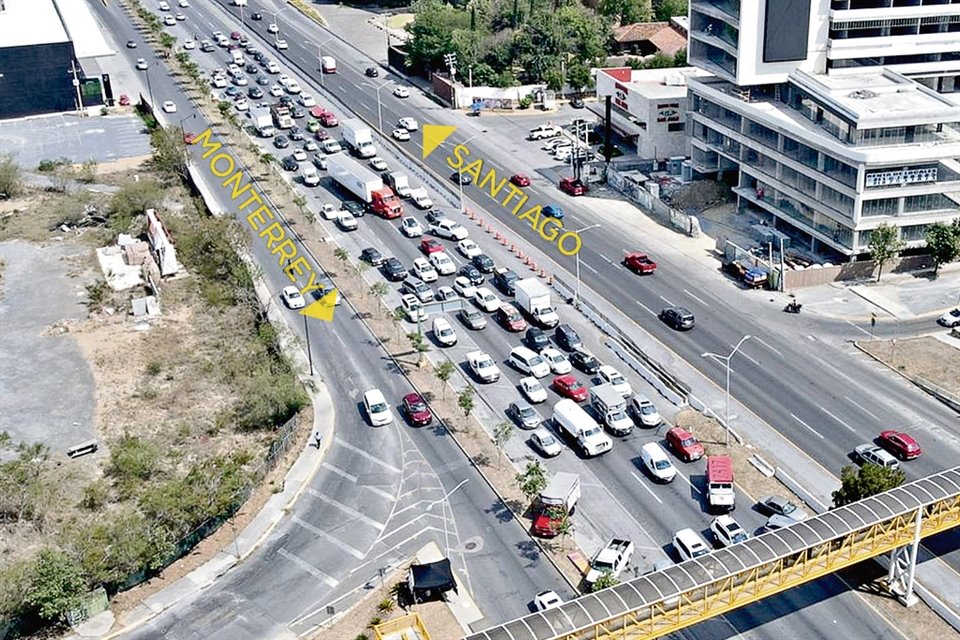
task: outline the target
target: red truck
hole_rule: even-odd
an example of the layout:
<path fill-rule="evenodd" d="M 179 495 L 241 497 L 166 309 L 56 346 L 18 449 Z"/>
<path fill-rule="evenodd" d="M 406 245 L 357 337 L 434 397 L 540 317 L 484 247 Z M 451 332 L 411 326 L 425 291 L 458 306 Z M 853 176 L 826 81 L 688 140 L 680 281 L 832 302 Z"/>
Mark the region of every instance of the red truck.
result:
<path fill-rule="evenodd" d="M 310 114 L 320 122 L 323 127 L 335 127 L 339 125 L 338 120 L 333 112 L 318 106 L 316 106 L 310 109 Z"/>
<path fill-rule="evenodd" d="M 579 475 L 565 472 L 557 472 L 541 493 L 537 501 L 537 514 L 533 522 L 532 532 L 541 537 L 554 537 L 559 534 L 558 527 L 563 518 L 568 516 L 572 513 L 581 494 L 581 485 Z"/>
<path fill-rule="evenodd" d="M 384 185 L 381 178 L 345 154 L 337 153 L 327 157 L 327 164 L 328 174 L 342 187 L 362 201 L 370 211 L 386 219 L 396 219 L 403 215 L 403 205 L 400 199 L 391 188 Z"/>
<path fill-rule="evenodd" d="M 651 274 L 655 272 L 657 268 L 657 264 L 644 253 L 634 252 L 626 255 L 622 263 L 630 270 L 638 274 Z"/>
<path fill-rule="evenodd" d="M 564 177 L 559 182 L 559 188 L 565 192 L 572 196 L 580 196 L 587 193 L 588 189 L 585 183 L 578 179 L 571 177 Z"/>

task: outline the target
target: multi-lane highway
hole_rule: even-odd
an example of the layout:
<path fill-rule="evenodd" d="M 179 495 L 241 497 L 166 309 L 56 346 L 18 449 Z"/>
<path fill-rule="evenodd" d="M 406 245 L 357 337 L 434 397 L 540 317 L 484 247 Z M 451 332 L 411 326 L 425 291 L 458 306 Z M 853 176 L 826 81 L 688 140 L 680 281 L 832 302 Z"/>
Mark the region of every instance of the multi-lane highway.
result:
<path fill-rule="evenodd" d="M 343 482 L 345 476 L 327 468 L 319 474 L 293 522 L 283 527 L 256 559 L 231 574 L 208 596 L 159 618 L 148 629 L 175 637 L 189 631 L 207 637 L 228 637 L 218 633 L 261 633 L 315 610 L 338 592 L 367 580 L 369 572 L 362 567 L 353 578 L 337 579 L 352 564 L 373 569 L 381 560 L 363 562 L 385 548 L 383 558 L 400 557 L 411 545 L 390 548 L 375 529 L 392 530 L 405 525 L 374 509 L 362 520 L 340 508 L 351 500 L 342 492 L 354 490 L 403 494 L 404 474 L 393 472 L 414 460 L 428 487 L 448 490 L 475 473 L 442 435 L 426 431 L 372 430 L 363 423 L 356 405 L 357 391 L 377 385 L 396 401 L 407 391 L 406 384 L 384 364 L 380 351 L 364 343 L 368 336 L 360 325 L 340 315 L 329 333 L 312 334 L 315 357 L 337 403 L 338 439 L 326 464 L 342 471 L 360 466 L 364 473 L 346 472 L 366 482 Z M 520 550 L 528 547 L 523 533 L 513 522 L 500 522 L 486 513 L 496 500 L 480 481 L 471 481 L 449 499 L 449 505 L 433 524 L 464 569 L 488 622 L 502 621 L 526 610 L 533 592 L 553 587 L 568 595 L 554 571 L 539 561 L 530 568 Z M 655 434 L 639 434 L 617 444 L 612 453 L 598 461 L 584 462 L 565 451 L 558 464 L 576 468 L 598 497 L 617 495 L 626 523 L 651 558 L 666 546 L 674 530 L 706 521 L 695 489 L 683 482 L 657 489 L 635 474 L 634 458 L 644 442 L 658 438 Z M 739 633 L 753 637 L 782 637 L 783 627 L 799 635 L 833 637 L 838 628 L 825 629 L 823 620 L 835 620 L 853 636 L 898 637 L 898 633 L 867 608 L 835 578 L 828 578 L 697 627 L 696 637 L 727 637 Z M 642 300 L 655 295 L 696 307 L 680 297 L 673 276 L 690 269 L 671 256 L 661 259 L 663 274 L 640 282 L 602 259 L 619 253 L 625 232 L 608 221 L 592 233 L 582 258 L 596 276 L 585 275 L 586 284 L 612 301 Z M 728 335 L 734 344 L 744 329 L 743 315 L 732 312 L 728 295 L 709 293 L 719 286 L 733 286 L 720 280 L 709 286 L 689 280 L 679 287 L 706 302 L 704 310 L 696 309 L 701 327 L 684 337 L 692 346 L 677 348 L 677 336 L 651 321 L 642 323 L 681 354 L 698 363 L 701 350 L 724 350 Z M 370 121 L 376 122 L 376 97 L 362 71 L 371 64 L 338 39 L 324 44 L 324 53 L 338 57 L 339 74 L 324 78 L 324 89 Z M 415 243 L 400 236 L 393 223 L 366 216 L 359 232 L 338 239 L 356 255 L 363 246 L 377 246 L 386 255 L 397 255 L 407 266 L 417 254 Z M 316 95 L 320 94 L 312 27 L 291 26 L 285 36 L 291 48 L 282 52 L 270 51 L 265 38 L 261 48 L 278 61 L 291 63 L 304 80 L 313 76 Z M 778 316 L 758 310 L 749 328 L 768 345 L 773 345 L 778 357 L 751 352 L 760 369 L 777 360 L 787 367 L 810 360 L 789 362 L 787 346 L 778 341 Z M 474 344 L 502 359 L 519 340 L 495 326 L 469 336 L 457 325 L 463 344 L 451 353 L 461 363 L 463 353 Z M 401 102 L 381 90 L 384 123 L 409 114 L 438 123 L 449 117 L 420 96 Z M 352 548 L 365 556 L 352 559 L 329 539 L 339 533 L 316 523 L 343 521 L 345 514 L 373 529 Z M 236 30 L 222 7 L 191 7 L 182 33 Z M 493 388 L 482 387 L 483 397 L 499 411 L 518 393 L 512 387 L 519 375 L 502 366 L 506 379 Z M 118 42 L 127 38 L 130 28 L 118 10 L 97 9 Z M 179 103 L 181 118 L 192 111 L 166 77 L 160 86 L 154 74 L 154 92 Z M 482 554 L 469 559 L 456 551 L 456 542 L 478 536 L 485 540 Z M 764 411 L 783 419 L 782 400 L 752 405 L 747 396 L 739 396 L 762 417 Z M 322 355 L 348 349 L 355 359 L 332 370 Z M 197 53 L 194 58 L 209 68 L 224 66 L 222 49 L 207 57 Z M 449 173 L 438 153 L 429 162 L 441 180 Z M 500 250 L 488 237 L 476 239 L 496 259 Z M 303 597 L 291 597 L 287 573 L 302 586 Z M 237 613 L 251 609 L 265 620 L 253 628 L 249 619 Z M 752 529 L 762 521 L 747 510 L 739 518 Z M 244 31 L 265 34 L 266 22 L 246 24 Z M 801 391 L 793 401 L 808 408 L 811 390 Z M 575 223 L 593 221 L 588 212 L 572 211 Z M 609 523 L 604 514 L 597 516 L 597 528 L 608 533 Z M 273 287 L 280 285 L 279 273 L 264 270 Z M 769 389 L 749 388 L 750 394 L 771 398 Z M 876 407 L 876 402 L 856 395 L 866 407 Z M 546 201 L 558 200 L 558 194 L 543 192 Z M 484 135 L 470 145 L 483 150 Z M 384 153 L 393 167 L 403 161 Z M 489 149 L 493 163 L 504 154 Z M 841 443 L 824 458 L 840 455 Z M 457 525 L 450 545 L 450 525 Z M 458 131 L 460 141 L 472 134 Z M 657 310 L 652 297 L 645 304 Z M 509 165 L 497 167 L 510 174 Z"/>

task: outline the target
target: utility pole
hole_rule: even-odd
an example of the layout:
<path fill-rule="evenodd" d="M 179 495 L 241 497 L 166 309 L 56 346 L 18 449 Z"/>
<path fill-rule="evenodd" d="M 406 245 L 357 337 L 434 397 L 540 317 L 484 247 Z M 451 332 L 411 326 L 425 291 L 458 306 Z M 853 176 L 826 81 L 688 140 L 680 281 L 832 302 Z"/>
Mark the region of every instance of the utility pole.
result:
<path fill-rule="evenodd" d="M 444 55 L 444 61 L 448 68 L 451 77 L 451 81 L 455 83 L 457 57 L 455 53 L 448 53 Z"/>
<path fill-rule="evenodd" d="M 70 72 L 72 73 L 73 77 L 72 83 L 76 92 L 76 99 L 78 114 L 82 116 L 83 108 L 82 97 L 80 87 L 80 82 L 78 78 L 78 72 L 81 70 L 77 68 L 76 60 L 71 60 L 71 65 Z"/>

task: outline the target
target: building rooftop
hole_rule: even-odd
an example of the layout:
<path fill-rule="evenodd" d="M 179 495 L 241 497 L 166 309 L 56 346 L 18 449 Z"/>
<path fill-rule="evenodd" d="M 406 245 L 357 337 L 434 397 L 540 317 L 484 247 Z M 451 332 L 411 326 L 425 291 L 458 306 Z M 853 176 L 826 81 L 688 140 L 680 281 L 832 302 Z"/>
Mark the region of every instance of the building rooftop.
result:
<path fill-rule="evenodd" d="M 4 11 L 0 11 L 0 48 L 18 47 L 65 42 L 69 41 L 68 36 L 55 6 L 53 0 L 3 0 Z"/>
<path fill-rule="evenodd" d="M 667 55 L 674 55 L 680 50 L 686 47 L 686 36 L 677 31 L 669 22 L 652 22 L 648 23 L 635 23 L 613 27 L 612 36 L 615 41 L 622 45 L 646 41 L 651 43 L 660 51 Z"/>
<path fill-rule="evenodd" d="M 712 75 L 705 71 L 694 67 L 633 70 L 627 67 L 600 70 L 599 71 L 612 77 L 648 99 L 671 98 L 684 97 L 687 91 L 687 77 L 703 77 Z"/>
<path fill-rule="evenodd" d="M 85 0 L 54 0 L 58 9 L 67 33 L 74 44 L 75 54 L 78 59 L 115 54 L 116 53 L 107 43 L 100 27 L 91 13 L 89 6 Z"/>

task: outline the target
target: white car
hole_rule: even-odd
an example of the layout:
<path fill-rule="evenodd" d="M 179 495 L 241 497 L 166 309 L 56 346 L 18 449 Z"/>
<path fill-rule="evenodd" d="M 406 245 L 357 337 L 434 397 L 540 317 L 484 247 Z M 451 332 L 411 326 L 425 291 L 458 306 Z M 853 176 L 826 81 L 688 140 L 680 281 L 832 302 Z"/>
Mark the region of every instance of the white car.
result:
<path fill-rule="evenodd" d="M 608 383 L 612 385 L 614 389 L 624 397 L 628 397 L 632 394 L 632 389 L 629 383 L 622 374 L 613 367 L 609 365 L 602 365 L 597 372 L 599 377 L 603 383 Z"/>
<path fill-rule="evenodd" d="M 392 136 L 399 141 L 410 141 L 410 134 L 407 129 L 401 128 L 397 128 L 392 131 Z"/>
<path fill-rule="evenodd" d="M 690 560 L 710 553 L 710 549 L 701 536 L 692 529 L 687 528 L 677 532 L 674 537 L 673 542 L 674 547 L 683 560 Z"/>
<path fill-rule="evenodd" d="M 286 84 L 290 82 L 292 79 L 291 77 L 285 74 L 281 74 L 277 79 L 278 83 L 282 86 L 286 86 Z"/>
<path fill-rule="evenodd" d="M 279 39 L 275 41 L 274 46 L 279 50 L 283 50 L 288 49 L 288 44 L 286 40 L 282 39 Z"/>
<path fill-rule="evenodd" d="M 439 274 L 426 258 L 420 257 L 413 260 L 413 273 L 425 283 L 434 282 L 438 280 Z"/>
<path fill-rule="evenodd" d="M 402 219 L 400 225 L 401 232 L 406 236 L 412 238 L 422 236 L 425 232 L 425 230 L 419 221 L 415 217 L 407 216 Z"/>
<path fill-rule="evenodd" d="M 177 113 L 177 108 L 176 104 L 172 101 L 167 100 L 162 103 L 162 110 L 167 113 Z"/>
<path fill-rule="evenodd" d="M 320 213 L 322 218 L 326 220 L 332 220 L 336 218 L 338 213 L 337 207 L 332 203 L 323 203 Z"/>
<path fill-rule="evenodd" d="M 486 287 L 480 287 L 475 290 L 473 298 L 474 303 L 481 309 L 487 312 L 496 312 L 502 304 L 500 299 Z"/>
<path fill-rule="evenodd" d="M 431 253 L 429 259 L 429 261 L 440 275 L 445 276 L 454 274 L 457 268 L 455 264 L 449 256 L 443 251 Z"/>
<path fill-rule="evenodd" d="M 287 286 L 281 290 L 281 297 L 286 306 L 291 309 L 301 309 L 305 307 L 305 301 L 299 290 L 296 286 Z"/>
<path fill-rule="evenodd" d="M 722 547 L 727 547 L 748 540 L 750 536 L 730 515 L 721 515 L 711 522 L 710 528 L 718 544 Z"/>
<path fill-rule="evenodd" d="M 898 460 L 890 453 L 876 445 L 869 443 L 856 446 L 854 450 L 856 460 L 862 465 L 871 464 L 892 469 L 896 469 L 900 466 Z"/>
<path fill-rule="evenodd" d="M 454 279 L 453 288 L 455 292 L 465 299 L 472 299 L 476 291 L 476 287 L 472 285 L 469 279 L 464 276 L 459 276 Z"/>
<path fill-rule="evenodd" d="M 378 389 L 373 389 L 366 392 L 363 397 L 364 406 L 372 426 L 383 426 L 393 422 L 393 416 L 391 411 L 382 392 Z"/>
<path fill-rule="evenodd" d="M 483 252 L 475 242 L 469 239 L 465 239 L 458 242 L 457 247 L 459 253 L 469 260 L 478 255 L 482 254 Z"/>
<path fill-rule="evenodd" d="M 267 29 L 268 33 L 274 34 L 279 32 L 279 28 L 277 24 L 275 23 L 269 23 Z"/>
<path fill-rule="evenodd" d="M 401 305 L 408 318 L 412 322 L 416 322 L 425 319 L 427 315 L 420 301 L 413 294 L 406 294 L 401 296 Z"/>
<path fill-rule="evenodd" d="M 468 231 L 461 224 L 449 219 L 444 219 L 431 226 L 431 232 L 440 237 L 457 241 L 467 239 L 468 235 Z"/>
<path fill-rule="evenodd" d="M 531 434 L 530 441 L 533 447 L 539 451 L 545 457 L 554 457 L 558 455 L 562 452 L 562 446 L 555 436 L 545 428 L 541 427 L 534 430 Z"/>
<path fill-rule="evenodd" d="M 269 94 L 274 97 L 279 97 L 283 95 L 283 90 L 279 85 L 273 84 L 269 90 Z"/>
<path fill-rule="evenodd" d="M 546 390 L 536 377 L 530 376 L 520 379 L 520 388 L 525 397 L 533 404 L 541 403 L 546 401 L 548 397 Z"/>
<path fill-rule="evenodd" d="M 538 611 L 543 611 L 558 607 L 563 604 L 563 600 L 553 591 L 543 591 L 545 592 L 538 593 L 534 599 L 535 605 Z"/>
<path fill-rule="evenodd" d="M 342 151 L 342 147 L 338 141 L 333 139 L 328 139 L 322 142 L 322 147 L 324 152 L 331 155 Z"/>
<path fill-rule="evenodd" d="M 436 300 L 441 301 L 449 301 L 462 299 L 451 286 L 439 286 L 436 293 Z"/>
<path fill-rule="evenodd" d="M 398 121 L 398 126 L 405 129 L 409 131 L 414 131 L 418 130 L 419 126 L 417 120 L 411 117 L 401 117 Z"/>
<path fill-rule="evenodd" d="M 386 171 L 388 167 L 387 163 L 379 156 L 374 156 L 368 161 L 371 167 L 378 171 Z"/>
<path fill-rule="evenodd" d="M 634 395 L 630 402 L 630 406 L 635 414 L 640 420 L 643 426 L 650 427 L 655 427 L 660 425 L 662 421 L 661 417 L 655 405 L 644 395 L 639 393 Z"/>
<path fill-rule="evenodd" d="M 301 94 L 299 98 L 300 104 L 304 107 L 312 107 L 317 105 L 316 101 L 311 94 Z"/>
<path fill-rule="evenodd" d="M 397 86 L 393 91 L 393 96 L 400 98 L 408 98 L 410 94 L 409 90 L 406 88 L 401 86 Z"/>
<path fill-rule="evenodd" d="M 572 365 L 566 356 L 559 350 L 552 348 L 545 348 L 540 353 L 541 357 L 548 363 L 552 372 L 561 375 L 572 372 Z"/>
<path fill-rule="evenodd" d="M 450 324 L 445 318 L 437 317 L 432 321 L 432 331 L 438 344 L 445 347 L 453 346 L 457 343 L 458 339 L 457 335 Z"/>
<path fill-rule="evenodd" d="M 301 88 L 297 81 L 291 80 L 286 83 L 285 88 L 287 93 L 294 95 L 301 93 Z"/>
<path fill-rule="evenodd" d="M 493 383 L 498 381 L 501 374 L 499 368 L 491 357 L 487 354 L 478 350 L 466 354 L 467 361 L 469 366 L 477 378 L 484 383 Z"/>
<path fill-rule="evenodd" d="M 938 318 L 937 322 L 941 325 L 948 328 L 960 326 L 960 307 L 947 312 Z"/>
<path fill-rule="evenodd" d="M 158 6 L 161 11 L 169 11 L 170 9 L 169 3 L 165 1 L 161 1 Z"/>
<path fill-rule="evenodd" d="M 295 149 L 292 153 L 293 157 L 299 162 L 303 162 L 307 161 L 308 157 L 306 152 L 302 149 Z"/>
<path fill-rule="evenodd" d="M 186 16 L 182 12 L 178 12 L 175 16 L 176 21 L 184 21 L 186 20 Z"/>
<path fill-rule="evenodd" d="M 192 39 L 189 38 L 184 41 L 184 49 L 188 50 L 192 50 L 196 48 L 196 42 Z"/>
<path fill-rule="evenodd" d="M 176 21 L 174 17 L 175 16 L 168 15 L 164 17 L 164 24 L 167 26 L 174 26 L 176 25 Z"/>
<path fill-rule="evenodd" d="M 138 58 L 136 62 L 136 68 L 139 70 L 145 70 L 148 68 L 148 64 L 144 58 Z"/>
<path fill-rule="evenodd" d="M 242 99 L 237 100 L 234 105 L 237 110 L 242 112 L 243 111 L 247 111 L 249 108 L 249 102 L 244 98 L 240 98 Z"/>
<path fill-rule="evenodd" d="M 315 140 L 307 140 L 303 147 L 304 151 L 313 153 L 318 151 L 319 147 Z"/>
<path fill-rule="evenodd" d="M 224 75 L 216 75 L 212 81 L 212 85 L 216 88 L 225 88 L 227 85 L 227 81 Z"/>
<path fill-rule="evenodd" d="M 358 227 L 358 223 L 355 217 L 349 211 L 340 211 L 337 217 L 337 225 L 345 231 L 355 231 Z"/>
<path fill-rule="evenodd" d="M 266 67 L 267 72 L 273 74 L 279 74 L 281 70 L 277 63 L 273 61 L 269 61 Z"/>
<path fill-rule="evenodd" d="M 179 0 L 178 2 L 178 6 L 182 8 L 187 8 L 190 6 L 188 0 Z"/>
<path fill-rule="evenodd" d="M 233 78 L 233 83 L 237 86 L 247 86 L 249 83 L 248 79 L 242 75 L 240 75 Z"/>

